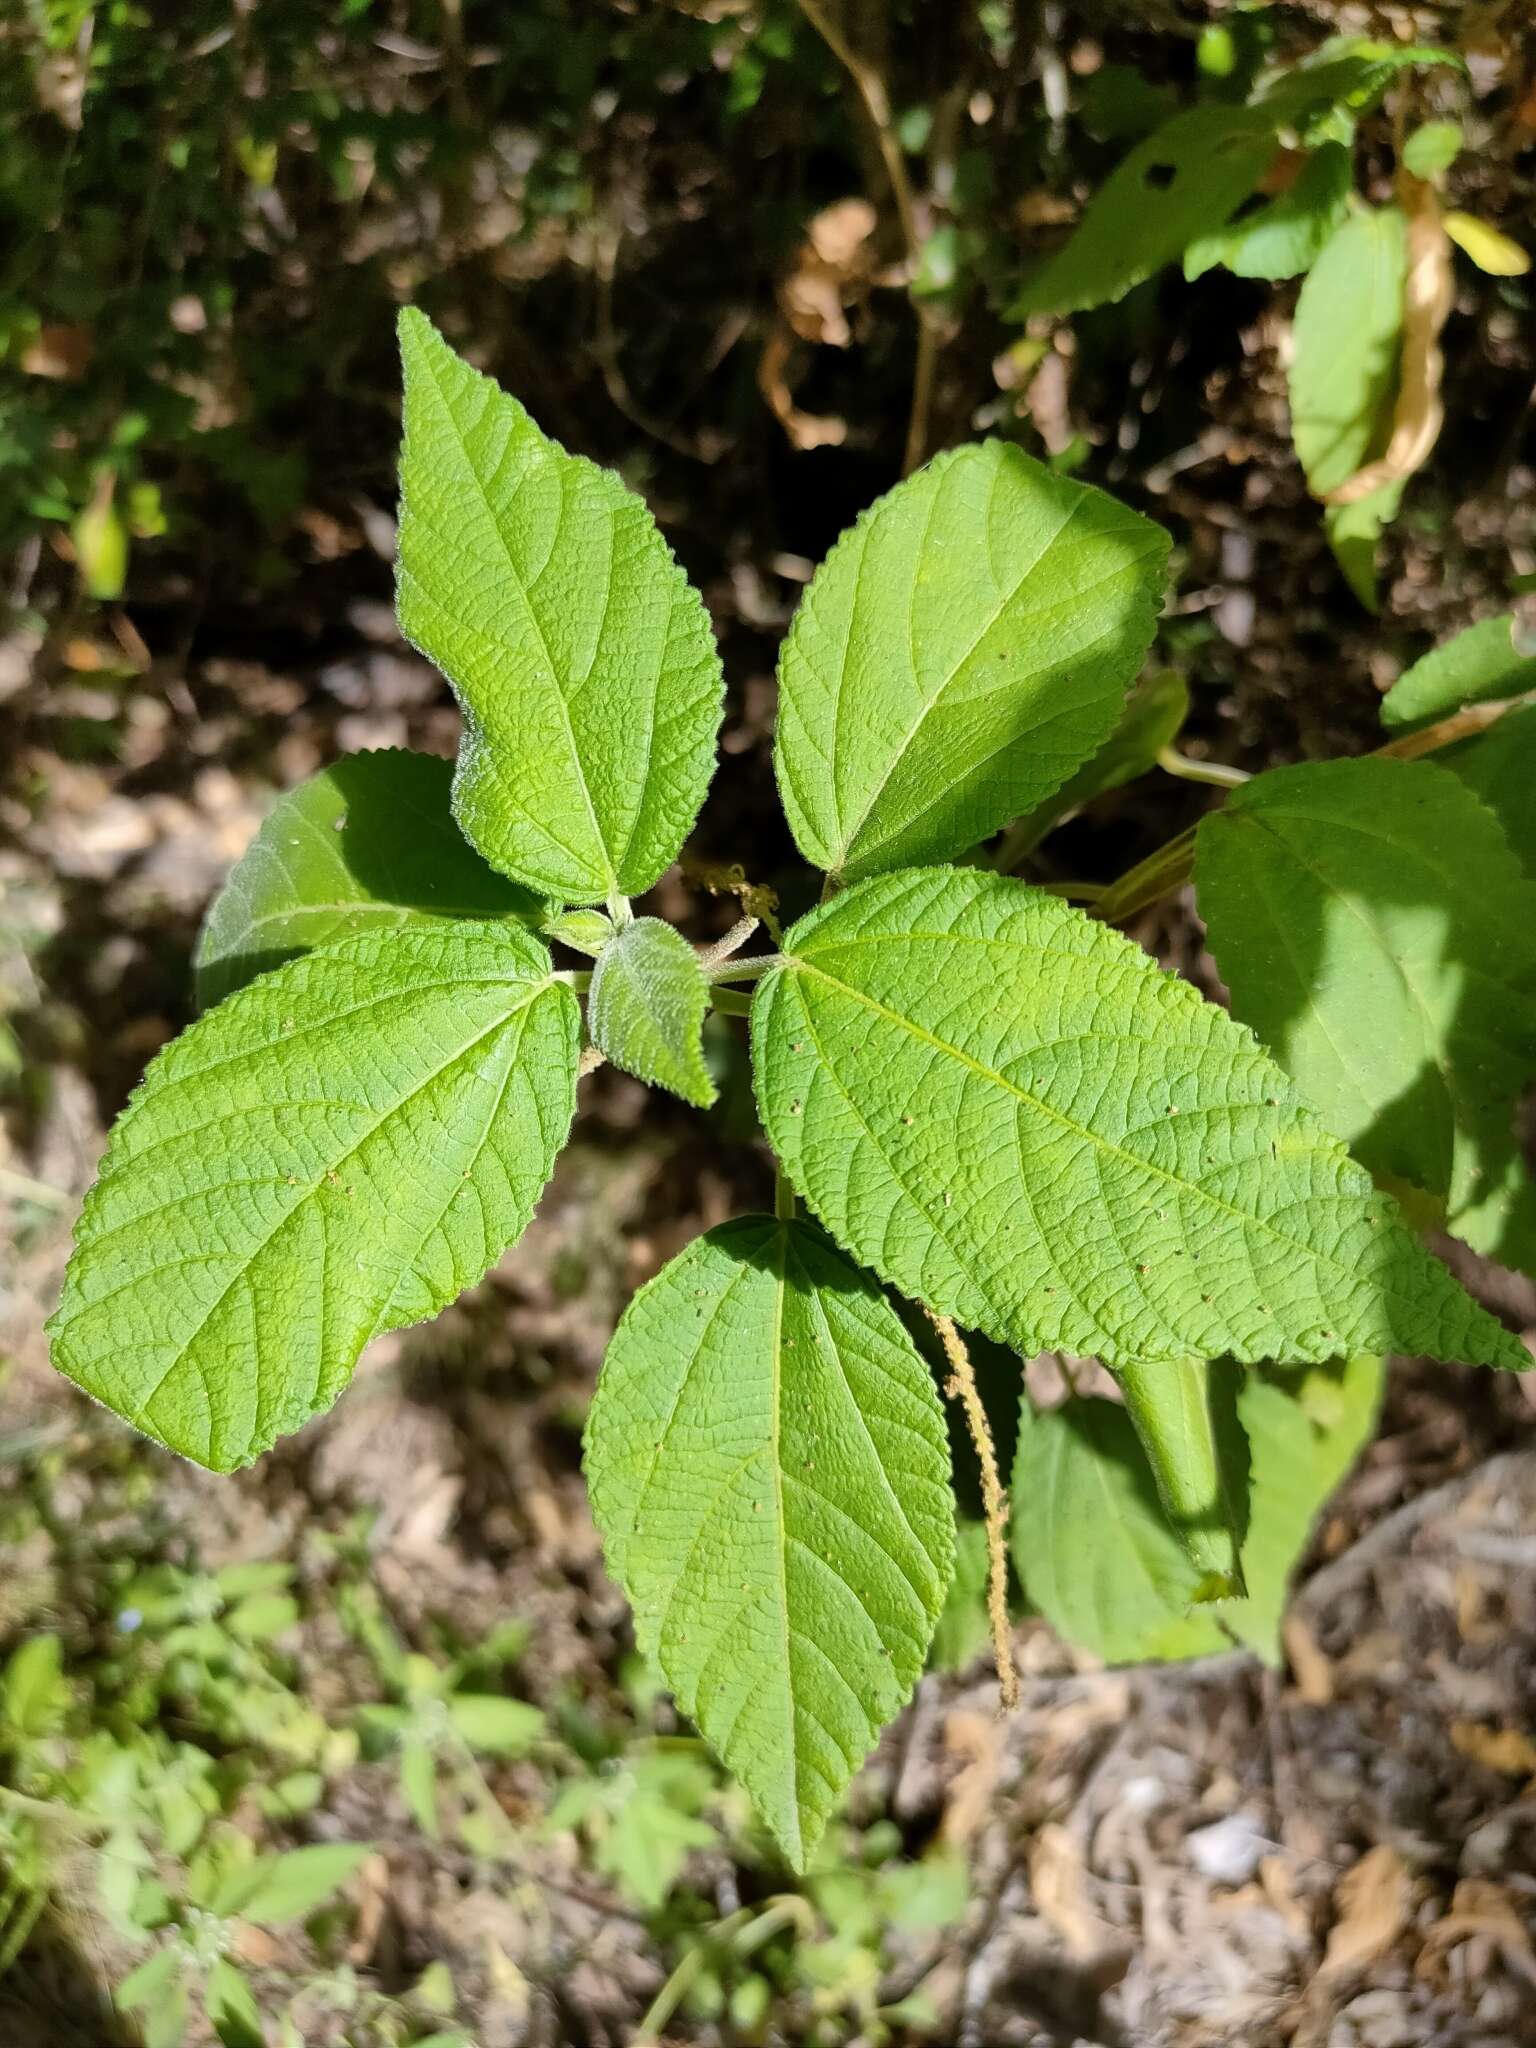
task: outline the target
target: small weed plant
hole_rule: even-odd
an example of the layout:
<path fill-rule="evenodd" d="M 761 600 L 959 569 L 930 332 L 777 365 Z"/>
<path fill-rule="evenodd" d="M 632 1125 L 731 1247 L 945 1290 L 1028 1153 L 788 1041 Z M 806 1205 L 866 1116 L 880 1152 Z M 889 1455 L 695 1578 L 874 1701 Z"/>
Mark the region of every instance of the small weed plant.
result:
<path fill-rule="evenodd" d="M 1098 1359 L 1120 1393 L 1021 1409 L 1011 1493 L 1013 1557 L 1027 1597 L 1073 1640 L 1109 1658 L 1190 1655 L 1240 1642 L 1273 1659 L 1286 1580 L 1320 1504 L 1371 1428 L 1387 1352 L 1516 1369 L 1528 1354 L 1424 1246 L 1434 1228 L 1515 1265 L 1536 1260 L 1536 1200 L 1513 1132 L 1517 1098 L 1536 1066 L 1536 901 L 1529 808 L 1535 666 L 1499 621 L 1430 656 L 1392 690 L 1379 754 L 1274 770 L 1235 786 L 1198 828 L 1110 887 L 1036 886 L 1014 874 L 1059 818 L 1174 753 L 1183 685 L 1145 666 L 1164 593 L 1169 537 L 1149 520 L 997 440 L 945 452 L 868 509 L 815 573 L 782 650 L 775 765 L 786 818 L 822 899 L 782 932 L 768 892 L 742 882 L 743 916 L 709 949 L 634 906 L 678 856 L 709 789 L 722 706 L 721 670 L 707 615 L 638 496 L 546 437 L 522 408 L 408 310 L 398 592 L 402 629 L 449 677 L 465 720 L 457 766 L 396 751 L 348 758 L 281 799 L 210 913 L 198 961 L 206 1014 L 157 1058 L 119 1123 L 83 1216 L 52 1341 L 60 1370 L 143 1432 L 215 1470 L 241 1467 L 334 1402 L 371 1337 L 428 1318 L 478 1281 L 525 1228 L 572 1124 L 581 1074 L 601 1059 L 707 1112 L 717 1089 L 703 1034 L 710 1011 L 747 1021 L 758 1109 L 779 1168 L 776 1207 L 703 1234 L 637 1294 L 614 1335 L 586 1429 L 591 1500 L 646 1658 L 753 1801 L 789 1864 L 803 1871 L 857 1768 L 922 1671 L 956 1573 L 956 1512 L 935 1359 L 978 1444 L 989 1549 L 960 1545 L 970 1582 L 985 1576 L 1007 1694 L 1005 1498 L 972 1351 Z M 388 1658 L 393 1694 L 365 1732 L 396 1751 L 424 1827 L 464 1750 L 526 1743 L 531 1731 L 436 1669 Z M 1192 873 L 1232 1014 L 1167 972 L 1113 925 Z M 595 1793 L 571 1820 L 612 1827 Z"/>

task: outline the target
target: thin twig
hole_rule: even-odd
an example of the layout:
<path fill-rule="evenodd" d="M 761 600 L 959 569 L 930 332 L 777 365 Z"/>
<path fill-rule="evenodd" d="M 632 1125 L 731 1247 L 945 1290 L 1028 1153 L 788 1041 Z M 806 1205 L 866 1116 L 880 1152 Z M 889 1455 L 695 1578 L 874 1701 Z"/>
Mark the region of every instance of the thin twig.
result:
<path fill-rule="evenodd" d="M 916 203 L 885 82 L 879 71 L 856 53 L 822 0 L 798 0 L 803 14 L 850 76 L 868 115 L 890 189 L 906 254 L 909 283 L 917 277 L 923 248 Z M 908 475 L 921 463 L 926 447 L 936 364 L 941 333 L 936 311 L 914 298 L 912 302 L 918 330 L 912 395 L 901 474 Z"/>
<path fill-rule="evenodd" d="M 1012 1711 L 1018 1705 L 1019 1691 L 1007 1607 L 1007 1562 L 1005 1535 L 1009 1506 L 999 1476 L 994 1442 L 967 1348 L 952 1319 L 927 1310 L 952 1371 L 944 1392 L 961 1403 L 980 1467 L 988 1553 L 987 1605 L 1003 1712 Z"/>
<path fill-rule="evenodd" d="M 0 1191 L 14 1198 L 62 1211 L 73 1207 L 77 1197 L 66 1191 L 11 1168 L 0 1166 Z"/>

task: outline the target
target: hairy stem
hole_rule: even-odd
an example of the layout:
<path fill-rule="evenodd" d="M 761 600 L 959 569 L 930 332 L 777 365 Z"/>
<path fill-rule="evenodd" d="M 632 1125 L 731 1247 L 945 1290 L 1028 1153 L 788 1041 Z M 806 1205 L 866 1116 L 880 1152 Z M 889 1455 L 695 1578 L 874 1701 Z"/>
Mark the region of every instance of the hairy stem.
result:
<path fill-rule="evenodd" d="M 987 1605 L 1003 1712 L 1012 1711 L 1018 1704 L 1019 1693 L 1007 1608 L 1007 1565 L 1005 1533 L 1010 1506 L 1000 1481 L 994 1442 L 967 1348 L 953 1320 L 928 1309 L 929 1318 L 938 1334 L 952 1374 L 944 1387 L 947 1396 L 961 1403 L 980 1467 L 988 1553 Z"/>

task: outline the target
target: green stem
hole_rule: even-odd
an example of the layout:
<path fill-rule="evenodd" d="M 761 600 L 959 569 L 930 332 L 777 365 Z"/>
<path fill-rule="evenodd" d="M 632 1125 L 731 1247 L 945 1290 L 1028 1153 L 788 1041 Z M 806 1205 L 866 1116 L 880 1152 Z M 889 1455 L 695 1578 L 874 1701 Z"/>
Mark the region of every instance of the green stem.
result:
<path fill-rule="evenodd" d="M 578 995 L 588 993 L 592 979 L 592 972 L 588 970 L 578 970 L 567 969 L 554 971 L 551 979 L 569 988 Z"/>
<path fill-rule="evenodd" d="M 710 980 L 716 983 L 726 981 L 755 981 L 759 979 L 777 964 L 782 956 L 774 954 L 756 956 L 745 960 L 725 960 L 718 964 L 707 968 Z"/>
<path fill-rule="evenodd" d="M 66 1191 L 10 1168 L 0 1166 L 0 1190 L 14 1197 L 58 1210 L 66 1210 L 74 1205 L 75 1197 Z"/>
<path fill-rule="evenodd" d="M 1158 766 L 1171 775 L 1181 779 L 1223 788 L 1238 787 L 1252 779 L 1250 772 L 1215 762 L 1199 761 L 1182 754 L 1171 745 L 1161 748 L 1156 756 Z"/>
<path fill-rule="evenodd" d="M 783 1222 L 795 1221 L 797 1213 L 797 1203 L 794 1189 L 781 1169 L 776 1169 L 774 1204 L 776 1219 Z"/>
<path fill-rule="evenodd" d="M 715 985 L 709 989 L 710 1006 L 720 1014 L 745 1017 L 751 1013 L 751 998 L 745 993 Z"/>

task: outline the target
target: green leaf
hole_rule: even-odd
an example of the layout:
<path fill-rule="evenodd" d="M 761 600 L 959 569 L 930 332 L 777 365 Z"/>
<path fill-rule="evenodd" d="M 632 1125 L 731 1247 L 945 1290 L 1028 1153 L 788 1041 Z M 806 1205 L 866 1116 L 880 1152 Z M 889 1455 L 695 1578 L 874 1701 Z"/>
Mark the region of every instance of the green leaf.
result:
<path fill-rule="evenodd" d="M 1401 211 L 1392 207 L 1355 211 L 1334 233 L 1303 285 L 1297 305 L 1290 383 L 1293 439 L 1310 488 L 1318 497 L 1342 484 L 1372 456 L 1390 414 L 1397 383 L 1406 246 L 1406 225 Z"/>
<path fill-rule="evenodd" d="M 266 2039 L 257 2005 L 248 1980 L 222 1956 L 212 1965 L 204 1995 L 204 2004 L 208 2019 L 224 2048 L 265 2048 Z"/>
<path fill-rule="evenodd" d="M 552 981 L 546 949 L 517 925 L 462 923 L 361 935 L 315 952 L 260 978 L 202 1019 L 157 1058 L 114 1132 L 99 1179 L 83 1207 L 61 1306 L 50 1325 L 58 1368 L 140 1429 L 215 1470 L 237 1467 L 332 1403 L 371 1336 L 428 1317 L 476 1281 L 524 1229 L 573 1115 L 580 1014 L 570 990 Z"/>
<path fill-rule="evenodd" d="M 441 1836 L 437 1796 L 437 1768 L 435 1755 L 430 1747 L 420 1741 L 408 1741 L 402 1745 L 399 1758 L 399 1778 L 403 1798 L 412 1817 L 427 1840 L 436 1841 Z"/>
<path fill-rule="evenodd" d="M 1365 609 L 1375 612 L 1379 609 L 1376 568 L 1377 546 L 1383 531 L 1397 515 L 1405 487 L 1403 481 L 1389 481 L 1353 503 L 1326 507 L 1323 523 L 1330 547 L 1352 591 Z"/>
<path fill-rule="evenodd" d="M 1280 1662 L 1280 1627 L 1292 1573 L 1308 1543 L 1317 1515 L 1373 1431 L 1383 1380 L 1382 1360 L 1364 1354 L 1306 1367 L 1259 1366 L 1236 1380 L 1236 1418 L 1247 1452 L 1241 1559 L 1247 1597 L 1197 1606 L 1200 1574 L 1167 1524 L 1147 1457 L 1125 1410 L 1105 1399 L 1076 1399 L 1043 1414 L 1023 1402 L 1010 1523 L 1016 1568 L 1030 1600 L 1068 1641 L 1114 1663 L 1194 1657 L 1245 1643 L 1271 1665 Z"/>
<path fill-rule="evenodd" d="M 1355 211 L 1334 232 L 1303 282 L 1297 306 L 1289 382 L 1293 440 L 1311 492 L 1321 498 L 1347 480 L 1382 450 L 1389 436 L 1399 373 L 1407 226 L 1399 208 Z M 1354 505 L 1328 508 L 1329 539 L 1357 593 L 1368 603 L 1374 584 L 1374 548 L 1382 523 L 1394 515 L 1402 486 L 1394 482 Z"/>
<path fill-rule="evenodd" d="M 1132 150 L 1097 191 L 1071 239 L 1025 286 L 1008 310 L 1015 321 L 1036 313 L 1065 313 L 1114 301 L 1180 255 L 1190 243 L 1221 228 L 1259 183 L 1277 150 L 1275 120 L 1263 110 L 1231 106 L 1207 106 L 1178 113 Z"/>
<path fill-rule="evenodd" d="M 1181 1358 L 1148 1363 L 1123 1363 L 1116 1374 L 1125 1405 L 1151 1470 L 1166 1520 L 1199 1575 L 1189 1598 L 1203 1605 L 1244 1591 L 1238 1555 L 1238 1531 L 1211 1408 L 1211 1368 L 1204 1358 Z"/>
<path fill-rule="evenodd" d="M 1220 265 L 1242 277 L 1280 279 L 1299 275 L 1311 266 L 1345 215 L 1354 177 L 1350 149 L 1339 142 L 1326 142 L 1309 157 L 1291 186 L 1254 210 L 1242 214 L 1222 228 L 1196 239 L 1184 250 L 1184 273 L 1191 282 Z"/>
<path fill-rule="evenodd" d="M 239 1918 L 266 1926 L 278 1926 L 307 1917 L 339 1891 L 373 1850 L 370 1843 L 328 1843 L 309 1846 L 261 1859 L 232 1910 Z"/>
<path fill-rule="evenodd" d="M 459 1693 L 449 1696 L 446 1709 L 455 1732 L 475 1752 L 504 1757 L 525 1755 L 546 1731 L 546 1718 L 540 1710 L 525 1702 L 496 1695 Z"/>
<path fill-rule="evenodd" d="M 652 1084 L 663 1086 L 700 1109 L 716 1100 L 716 1088 L 703 1056 L 702 1029 L 709 1002 L 708 983 L 696 952 L 675 928 L 655 918 L 638 918 L 627 924 L 599 955 L 589 992 L 588 1023 L 594 1045 L 616 1066 Z"/>
<path fill-rule="evenodd" d="M 594 908 L 580 908 L 567 911 L 544 922 L 541 928 L 546 936 L 591 957 L 599 955 L 615 936 L 615 924 L 606 913 Z"/>
<path fill-rule="evenodd" d="M 9 1656 L 0 1685 L 0 1750 L 43 1739 L 57 1730 L 68 1708 L 71 1694 L 63 1675 L 63 1645 L 56 1634 L 46 1633 L 29 1637 Z"/>
<path fill-rule="evenodd" d="M 1433 180 L 1450 167 L 1462 149 L 1464 139 L 1461 125 L 1452 121 L 1431 121 L 1417 128 L 1407 139 L 1402 152 L 1402 164 L 1414 176 L 1424 180 Z"/>
<path fill-rule="evenodd" d="M 852 1776 L 919 1676 L 953 1565 L 953 1512 L 944 1424 L 931 1376 L 889 1303 L 809 1225 L 751 1217 L 699 1237 L 633 1300 L 608 1351 L 587 1429 L 587 1473 L 610 1569 L 631 1598 L 639 1641 L 722 1761 L 742 1780 L 788 1861 L 801 1870 Z"/>
<path fill-rule="evenodd" d="M 1450 773 L 1433 763 L 1378 756 L 1279 768 L 1253 780 L 1201 823 L 1195 873 L 1201 910 L 1235 1013 L 1262 1035 L 1310 1105 L 1378 1179 L 1437 1196 L 1453 1229 L 1479 1250 L 1523 1266 L 1536 1260 L 1536 1195 L 1513 1130 L 1516 1102 L 1536 1070 L 1536 889 L 1513 855 L 1494 816 Z"/>
<path fill-rule="evenodd" d="M 1244 1029 L 1128 941 L 1049 894 L 977 870 L 917 870 L 865 882 L 801 920 L 785 937 L 782 964 L 762 979 L 752 1009 L 757 1092 L 771 1140 L 792 1181 L 844 1247 L 907 1294 L 1029 1356 L 1048 1348 L 1100 1356 L 1110 1366 L 1186 1356 L 1317 1360 L 1367 1345 L 1475 1363 L 1525 1364 L 1524 1347 L 1466 1295 L 1406 1230 L 1394 1206 L 1300 1104 L 1290 1083 Z"/>
<path fill-rule="evenodd" d="M 1102 493 L 1056 475 L 1009 445 L 986 441 L 942 455 L 867 510 L 817 571 L 783 647 L 775 760 L 781 794 L 797 845 L 812 864 L 845 877 L 962 852 L 1049 797 L 1109 736 L 1150 642 L 1164 587 L 1168 535 Z"/>
<path fill-rule="evenodd" d="M 1508 712 L 1487 732 L 1439 752 L 1438 762 L 1454 773 L 1498 817 L 1512 850 L 1521 863 L 1528 878 L 1536 877 L 1536 704 Z"/>
<path fill-rule="evenodd" d="M 987 1645 L 990 1633 L 987 1599 L 989 1561 L 987 1530 L 983 1522 L 962 1517 L 957 1520 L 954 1575 L 934 1632 L 928 1660 L 930 1670 L 957 1672 L 969 1665 Z"/>
<path fill-rule="evenodd" d="M 208 1008 L 256 976 L 304 952 L 364 930 L 400 928 L 434 918 L 537 917 L 541 902 L 487 866 L 458 830 L 450 812 L 451 764 L 432 756 L 389 750 L 346 756 L 279 798 L 210 907 L 196 950 L 198 1007 Z"/>
<path fill-rule="evenodd" d="M 643 504 L 616 476 L 566 452 L 538 430 L 522 406 L 456 356 L 421 313 L 407 308 L 399 320 L 406 393 L 397 607 L 403 632 L 448 675 L 465 713 L 465 730 L 454 791 L 454 812 L 466 834 L 492 864 L 531 888 L 570 903 L 644 892 L 674 858 L 697 814 L 712 774 L 722 703 L 721 667 L 707 616 Z"/>
<path fill-rule="evenodd" d="M 1470 626 L 1411 665 L 1388 691 L 1381 704 L 1382 723 L 1391 730 L 1407 731 L 1443 718 L 1466 706 L 1517 696 L 1536 687 L 1536 657 L 1517 643 L 1517 620 L 1510 612 Z"/>
<path fill-rule="evenodd" d="M 1059 822 L 1100 796 L 1127 783 L 1153 768 L 1162 749 L 1172 744 L 1189 714 L 1189 688 L 1177 670 L 1163 669 L 1145 676 L 1128 695 L 1113 733 L 1092 758 L 1056 792 L 1020 823 L 1015 851 L 1020 857 L 1037 846 Z"/>
<path fill-rule="evenodd" d="M 1196 1657 L 1229 1648 L 1229 1641 L 1210 1609 L 1194 1606 L 1194 1593 L 1200 1575 L 1166 1522 L 1149 1465 L 1125 1408 L 1105 1399 L 1076 1399 L 1041 1414 L 1024 1397 L 1012 1484 L 1011 1543 L 1016 1570 L 1030 1602 L 1068 1642 L 1112 1663 Z"/>
<path fill-rule="evenodd" d="M 1355 117 L 1371 108 L 1403 69 L 1439 66 L 1462 67 L 1462 60 L 1452 51 L 1421 45 L 1396 44 L 1363 37 L 1339 36 L 1328 39 L 1299 63 L 1289 63 L 1269 77 L 1254 100 L 1280 126 L 1295 133 L 1305 147 L 1328 137 L 1347 142 L 1353 134 Z"/>
<path fill-rule="evenodd" d="M 1358 1354 L 1326 1364 L 1303 1367 L 1266 1366 L 1243 1377 L 1237 1392 L 1237 1414 L 1250 1448 L 1246 1533 L 1242 1556 L 1249 1597 L 1220 1607 L 1221 1621 L 1271 1666 L 1282 1662 L 1280 1627 L 1294 1570 L 1309 1542 L 1317 1516 L 1374 1431 L 1384 1383 L 1384 1362 L 1377 1356 Z"/>
<path fill-rule="evenodd" d="M 133 1969 L 114 1990 L 114 2004 L 123 2012 L 142 2011 L 162 2001 L 180 1972 L 185 1958 L 185 1952 L 179 1945 L 173 1944 L 157 1950 Z"/>

